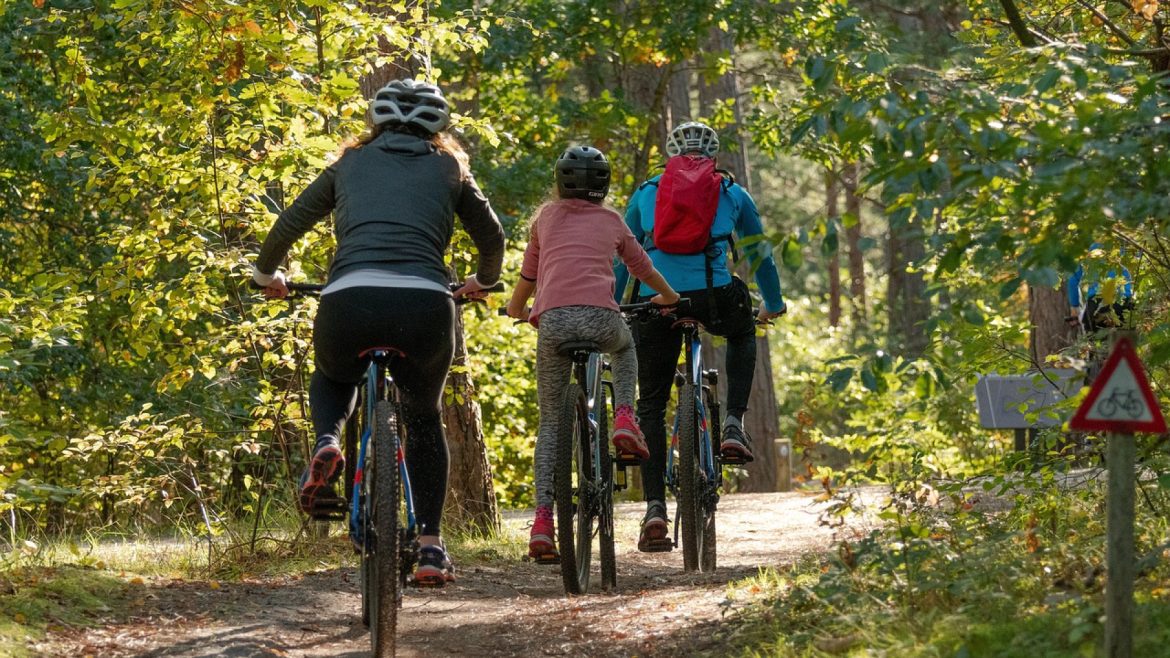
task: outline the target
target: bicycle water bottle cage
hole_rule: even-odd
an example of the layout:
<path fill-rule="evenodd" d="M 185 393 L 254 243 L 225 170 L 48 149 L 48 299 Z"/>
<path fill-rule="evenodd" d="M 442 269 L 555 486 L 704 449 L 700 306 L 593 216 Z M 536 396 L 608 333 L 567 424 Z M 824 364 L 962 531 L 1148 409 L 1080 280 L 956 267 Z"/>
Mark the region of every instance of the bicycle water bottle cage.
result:
<path fill-rule="evenodd" d="M 587 357 L 589 353 L 601 351 L 599 345 L 593 341 L 568 341 L 558 346 L 557 351 L 559 355 L 582 361 Z"/>

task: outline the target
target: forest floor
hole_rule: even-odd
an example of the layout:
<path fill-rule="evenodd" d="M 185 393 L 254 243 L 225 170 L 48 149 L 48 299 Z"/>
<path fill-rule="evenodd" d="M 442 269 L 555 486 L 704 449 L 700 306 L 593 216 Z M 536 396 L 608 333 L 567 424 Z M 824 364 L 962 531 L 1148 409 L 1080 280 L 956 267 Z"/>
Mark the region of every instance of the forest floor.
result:
<path fill-rule="evenodd" d="M 733 640 L 736 626 L 725 621 L 751 599 L 752 592 L 734 584 L 767 568 L 782 568 L 808 556 L 820 555 L 830 547 L 834 531 L 818 522 L 825 507 L 806 492 L 725 495 L 718 510 L 718 570 L 708 574 L 683 574 L 681 552 L 640 554 L 634 544 L 644 507 L 630 502 L 618 506 L 617 590 L 570 597 L 564 594 L 558 568 L 513 559 L 468 557 L 455 553 L 458 581 L 442 590 L 409 590 L 399 618 L 399 656 L 447 655 L 658 656 L 717 654 Z M 125 602 L 95 624 L 51 627 L 45 635 L 26 645 L 34 656 L 282 656 L 311 657 L 368 655 L 369 639 L 360 619 L 356 561 L 347 560 L 294 576 L 251 577 L 235 582 L 133 577 Z M 509 513 L 504 517 L 507 531 L 520 543 L 529 514 Z M 593 590 L 600 590 L 595 558 Z"/>

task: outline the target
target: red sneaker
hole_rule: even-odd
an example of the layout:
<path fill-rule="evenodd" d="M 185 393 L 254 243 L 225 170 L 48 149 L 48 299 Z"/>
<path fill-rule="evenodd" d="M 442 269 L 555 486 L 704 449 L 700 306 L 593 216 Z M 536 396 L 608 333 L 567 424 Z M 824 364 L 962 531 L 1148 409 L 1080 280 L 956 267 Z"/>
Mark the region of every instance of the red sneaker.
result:
<path fill-rule="evenodd" d="M 619 455 L 632 456 L 640 460 L 649 458 L 649 452 L 642 432 L 639 427 L 631 405 L 620 405 L 615 412 L 614 427 L 612 438 L 613 444 Z"/>
<path fill-rule="evenodd" d="M 537 507 L 535 520 L 531 529 L 529 548 L 529 557 L 539 564 L 559 564 L 560 558 L 555 543 L 555 532 L 552 509 L 546 506 Z"/>
<path fill-rule="evenodd" d="M 345 462 L 343 454 L 336 443 L 324 443 L 316 451 L 309 465 L 301 477 L 300 487 L 299 504 L 302 511 L 309 514 L 312 510 L 314 502 L 320 494 L 331 491 L 333 480 L 337 478 L 343 470 Z"/>

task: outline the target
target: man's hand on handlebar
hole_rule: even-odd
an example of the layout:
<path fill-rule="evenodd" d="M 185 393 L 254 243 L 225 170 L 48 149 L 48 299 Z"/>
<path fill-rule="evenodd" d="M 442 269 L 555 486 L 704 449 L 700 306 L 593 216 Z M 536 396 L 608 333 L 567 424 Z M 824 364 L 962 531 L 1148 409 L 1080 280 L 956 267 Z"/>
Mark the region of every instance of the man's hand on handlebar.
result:
<path fill-rule="evenodd" d="M 782 302 L 780 309 L 774 312 L 768 311 L 766 307 L 761 306 L 757 314 L 757 322 L 762 323 L 768 323 L 772 320 L 786 314 L 787 310 L 786 304 Z"/>

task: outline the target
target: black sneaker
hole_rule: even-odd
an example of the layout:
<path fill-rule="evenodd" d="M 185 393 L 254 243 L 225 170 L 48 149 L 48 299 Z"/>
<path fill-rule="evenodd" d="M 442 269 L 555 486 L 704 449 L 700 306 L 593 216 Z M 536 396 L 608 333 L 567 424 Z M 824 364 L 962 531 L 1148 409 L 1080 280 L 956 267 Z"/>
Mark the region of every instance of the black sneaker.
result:
<path fill-rule="evenodd" d="M 455 581 L 453 563 L 443 547 L 434 545 L 419 547 L 418 561 L 414 577 L 415 584 L 420 587 L 443 587 L 446 583 Z"/>
<path fill-rule="evenodd" d="M 735 465 L 747 463 L 753 461 L 754 457 L 749 446 L 749 440 L 742 428 L 736 425 L 728 425 L 723 428 L 722 441 L 720 447 L 720 460 L 725 464 Z"/>
<path fill-rule="evenodd" d="M 670 552 L 673 548 L 673 542 L 670 535 L 665 504 L 661 501 L 653 501 L 648 504 L 648 509 L 642 523 L 638 544 L 638 550 L 642 552 Z"/>

